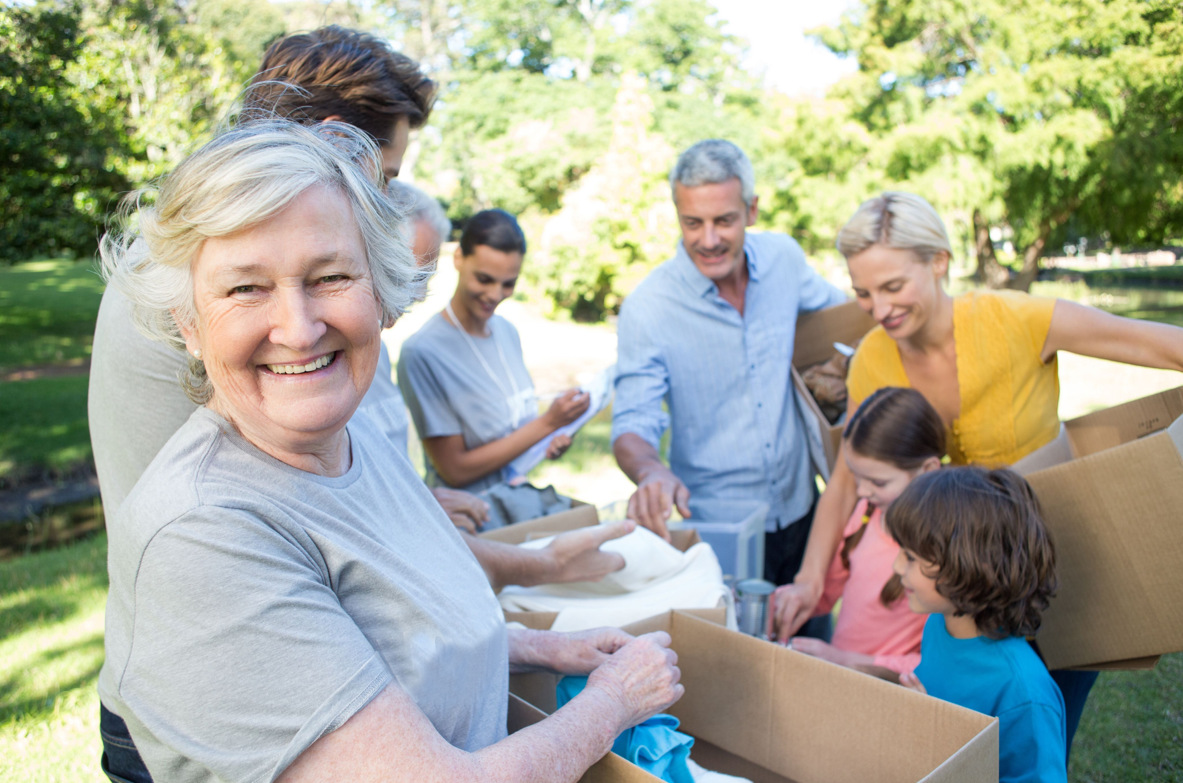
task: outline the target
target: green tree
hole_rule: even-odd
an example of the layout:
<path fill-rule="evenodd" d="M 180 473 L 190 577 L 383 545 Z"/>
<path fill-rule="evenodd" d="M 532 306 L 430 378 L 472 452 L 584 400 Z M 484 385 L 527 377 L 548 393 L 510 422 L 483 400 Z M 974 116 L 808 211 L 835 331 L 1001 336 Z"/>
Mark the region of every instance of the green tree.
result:
<path fill-rule="evenodd" d="M 537 251 L 533 254 L 528 274 L 539 281 L 557 307 L 570 311 L 577 320 L 600 320 L 608 313 L 617 312 L 625 294 L 646 274 L 669 255 L 677 234 L 667 177 L 676 152 L 662 137 L 654 133 L 653 103 L 640 76 L 626 75 L 614 101 L 610 144 L 579 183 L 564 195 L 561 210 L 546 221 Z"/>
<path fill-rule="evenodd" d="M 1070 220 L 1112 223 L 1125 236 L 1152 239 L 1168 226 L 1178 224 L 1178 192 L 1170 162 L 1179 158 L 1177 129 L 1166 134 L 1162 148 L 1143 137 L 1150 127 L 1165 131 L 1151 106 L 1178 105 L 1178 79 L 1169 79 L 1182 68 L 1180 6 L 1170 0 L 884 0 L 857 7 L 837 28 L 818 31 L 819 39 L 836 52 L 857 58 L 860 71 L 831 94 L 848 102 L 851 115 L 873 136 L 866 162 L 882 169 L 884 183 L 919 189 L 947 210 L 954 205 L 965 234 L 972 234 L 975 210 L 982 228 L 1004 223 L 1013 233 L 1021 264 L 1011 286 L 1025 288 L 1034 280 L 1042 254 L 1065 236 Z M 1149 156 L 1164 160 L 1164 165 L 1138 166 Z M 1147 205 L 1157 205 L 1148 219 Z"/>
<path fill-rule="evenodd" d="M 282 16 L 264 0 L 249 0 L 232 4 L 226 0 L 198 0 L 189 4 L 175 0 L 86 0 L 81 19 L 88 38 L 85 49 L 70 71 L 73 81 L 107 112 L 122 112 L 127 140 L 133 154 L 122 161 L 119 168 L 131 182 L 140 186 L 172 169 L 221 123 L 227 121 L 246 81 L 257 68 L 267 43 L 284 32 Z"/>
<path fill-rule="evenodd" d="M 85 40 L 78 23 L 78 7 L 45 3 L 33 6 L 3 5 L 0 9 L 0 236 L 0 259 L 9 263 L 43 255 L 68 254 L 87 256 L 94 250 L 105 211 L 127 184 L 111 163 L 125 152 L 117 118 L 75 90 L 66 73 L 81 55 Z"/>

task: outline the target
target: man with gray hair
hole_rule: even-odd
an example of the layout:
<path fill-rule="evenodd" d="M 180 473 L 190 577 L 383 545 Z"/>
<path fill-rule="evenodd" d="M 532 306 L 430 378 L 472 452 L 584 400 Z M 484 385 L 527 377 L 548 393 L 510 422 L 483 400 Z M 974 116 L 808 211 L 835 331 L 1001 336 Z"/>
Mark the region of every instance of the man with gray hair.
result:
<path fill-rule="evenodd" d="M 433 269 L 437 262 L 442 244 L 449 240 L 452 230 L 452 225 L 443 208 L 436 199 L 414 185 L 396 179 L 388 182 L 387 188 L 388 194 L 393 202 L 401 207 L 408 218 L 411 233 L 410 240 L 412 251 L 421 267 Z"/>
<path fill-rule="evenodd" d="M 792 580 L 799 566 L 809 532 L 816 492 L 806 437 L 796 407 L 790 371 L 797 314 L 841 303 L 846 297 L 810 268 L 799 245 L 785 234 L 745 232 L 757 219 L 753 166 L 742 150 L 728 141 L 713 139 L 694 144 L 680 156 L 669 178 L 682 236 L 674 257 L 655 269 L 624 302 L 618 324 L 618 359 L 612 435 L 615 460 L 638 487 L 629 501 L 629 517 L 667 537 L 667 521 L 674 506 L 686 518 L 696 505 L 733 506 L 729 501 L 767 502 L 764 576 L 778 585 Z M 658 442 L 667 428 L 671 430 L 668 467 L 661 461 Z"/>

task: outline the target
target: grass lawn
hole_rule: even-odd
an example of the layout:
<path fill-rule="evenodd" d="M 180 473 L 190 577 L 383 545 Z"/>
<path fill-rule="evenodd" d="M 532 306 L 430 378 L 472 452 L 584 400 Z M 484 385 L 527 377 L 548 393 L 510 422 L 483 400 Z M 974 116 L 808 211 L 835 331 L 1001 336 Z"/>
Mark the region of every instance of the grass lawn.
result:
<path fill-rule="evenodd" d="M 66 548 L 38 553 L 0 563 L 0 780 L 83 781 L 103 779 L 96 763 L 99 757 L 97 675 L 103 659 L 103 614 L 107 584 L 105 535 L 98 535 Z"/>
<path fill-rule="evenodd" d="M 0 487 L 5 486 L 6 480 L 21 472 L 44 470 L 56 473 L 65 472 L 91 458 L 87 413 L 87 375 L 77 375 L 0 383 L 0 421 L 4 422 L 0 432 Z"/>
<path fill-rule="evenodd" d="M 33 365 L 80 362 L 89 357 L 95 321 L 104 285 L 92 262 L 57 259 L 35 261 L 0 268 L 0 372 Z"/>
<path fill-rule="evenodd" d="M 0 780 L 59 781 L 99 780 L 98 701 L 95 688 L 102 657 L 103 604 L 106 591 L 106 536 L 99 535 L 62 549 L 34 554 L 0 564 Z M 1074 748 L 1070 780 L 1082 783 L 1132 783 L 1136 781 L 1183 781 L 1183 653 L 1165 656 L 1153 672 L 1103 672 L 1088 702 Z"/>

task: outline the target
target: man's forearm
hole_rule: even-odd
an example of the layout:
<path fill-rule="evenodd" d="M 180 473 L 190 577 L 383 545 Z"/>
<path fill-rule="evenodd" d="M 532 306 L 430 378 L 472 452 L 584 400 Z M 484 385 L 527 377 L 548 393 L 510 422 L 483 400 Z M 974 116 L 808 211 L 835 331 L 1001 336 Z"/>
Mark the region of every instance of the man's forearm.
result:
<path fill-rule="evenodd" d="M 635 433 L 627 432 L 620 435 L 613 445 L 613 452 L 620 469 L 636 484 L 640 484 L 654 469 L 666 469 L 656 448 Z"/>

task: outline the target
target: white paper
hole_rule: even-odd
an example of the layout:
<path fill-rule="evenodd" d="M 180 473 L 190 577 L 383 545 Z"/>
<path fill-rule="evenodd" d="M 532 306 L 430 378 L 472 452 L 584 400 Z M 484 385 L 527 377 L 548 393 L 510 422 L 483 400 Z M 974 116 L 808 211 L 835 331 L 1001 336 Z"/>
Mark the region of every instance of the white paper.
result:
<path fill-rule="evenodd" d="M 590 382 L 581 385 L 580 389 L 590 395 L 589 408 L 575 421 L 558 429 L 529 448 L 507 466 L 507 480 L 511 483 L 524 477 L 546 457 L 547 450 L 555 435 L 562 434 L 573 437 L 583 425 L 606 407 L 610 402 L 613 395 L 615 372 L 615 364 L 598 373 Z"/>

